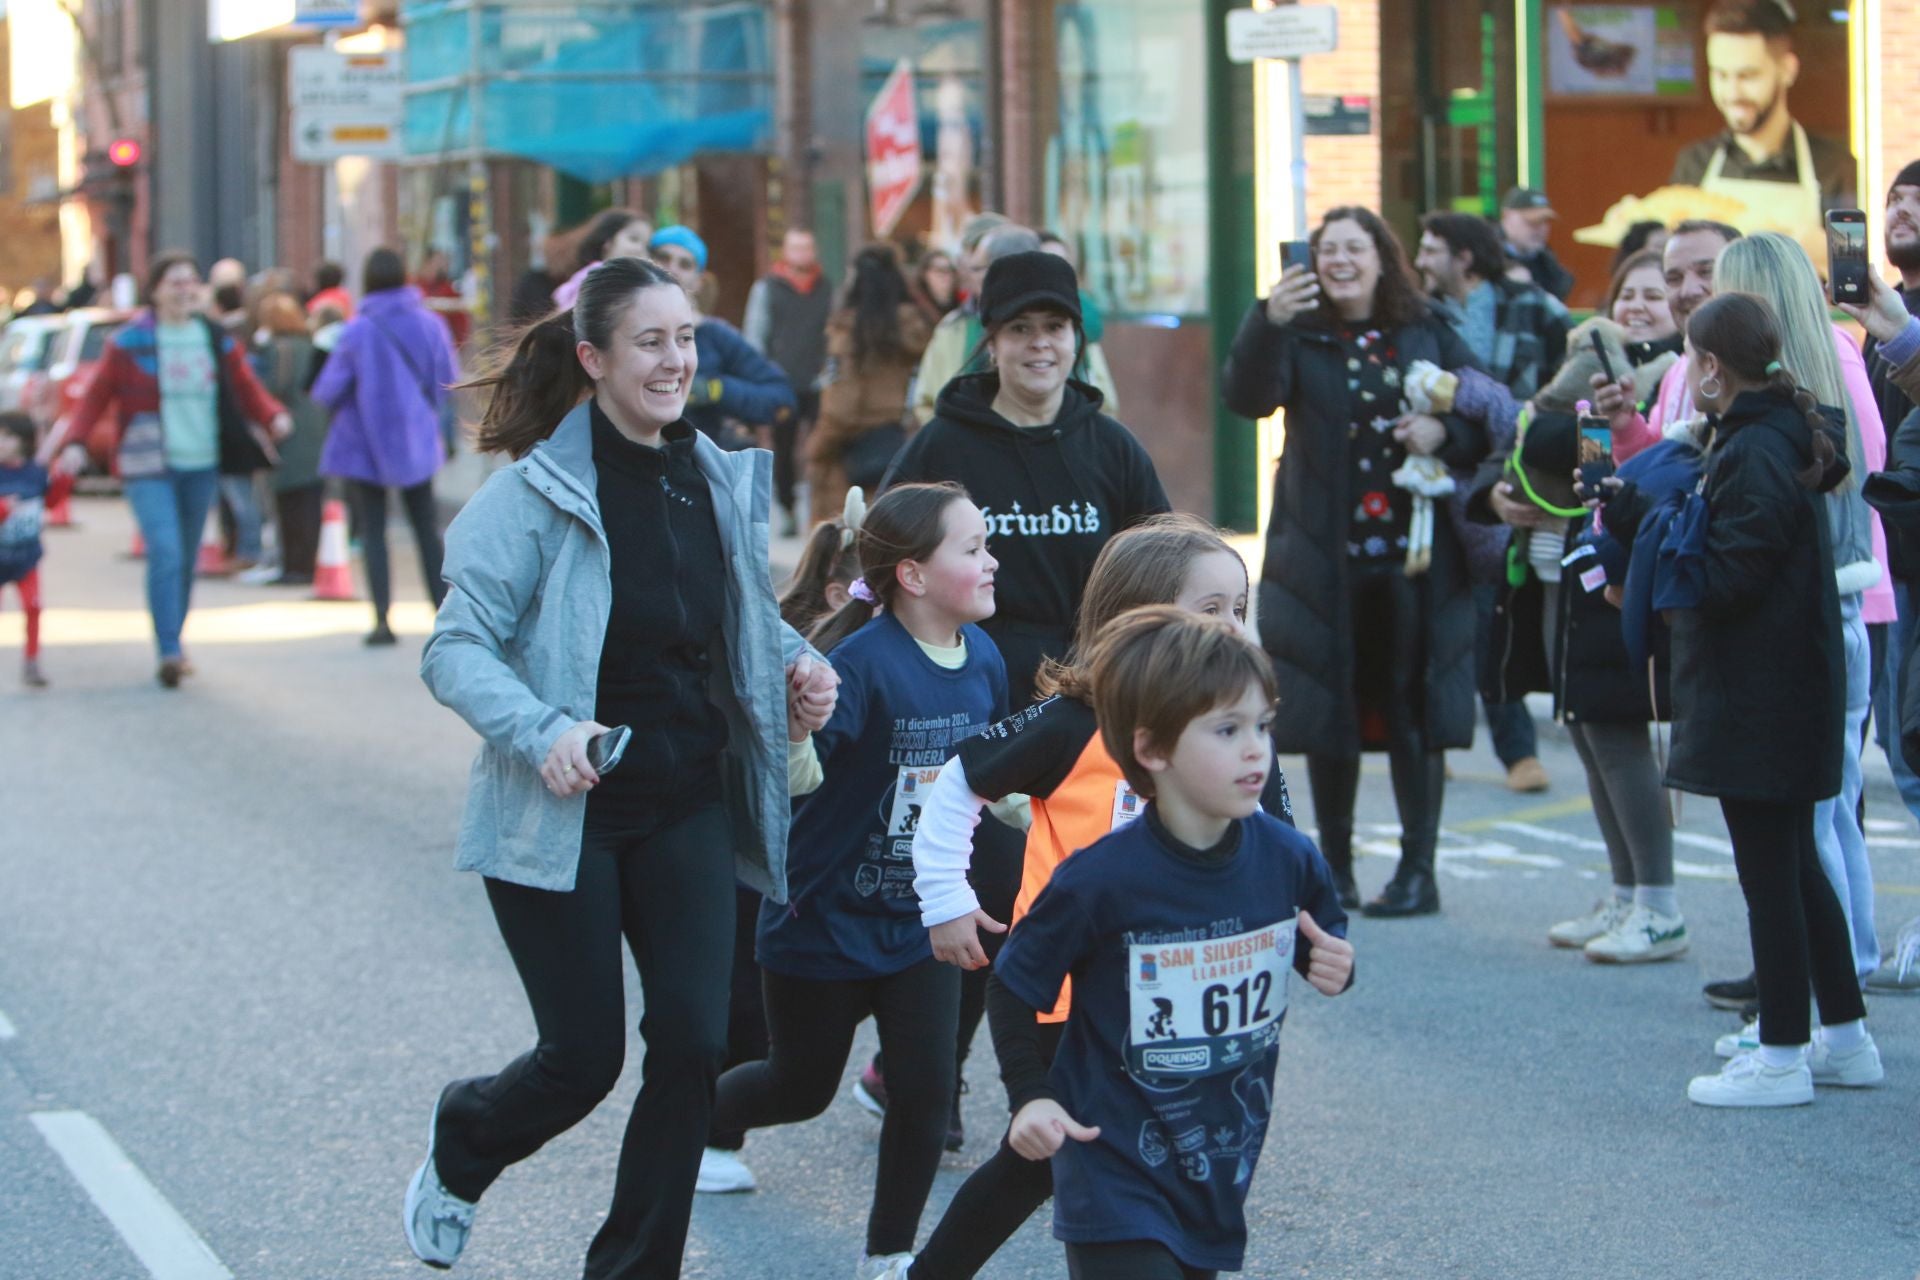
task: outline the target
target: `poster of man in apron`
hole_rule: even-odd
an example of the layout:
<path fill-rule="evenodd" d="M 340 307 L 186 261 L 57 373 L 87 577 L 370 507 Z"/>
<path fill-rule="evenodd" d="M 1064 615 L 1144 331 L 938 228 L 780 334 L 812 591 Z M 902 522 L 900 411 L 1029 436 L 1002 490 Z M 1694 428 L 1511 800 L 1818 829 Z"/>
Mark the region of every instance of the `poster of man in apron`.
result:
<path fill-rule="evenodd" d="M 1845 142 L 1811 133 L 1792 115 L 1789 97 L 1803 69 L 1794 47 L 1793 28 L 1798 16 L 1789 0 L 1717 0 L 1707 10 L 1704 30 L 1710 94 L 1727 127 L 1721 134 L 1689 145 L 1677 155 L 1669 182 L 1737 199 L 1747 207 L 1746 230 L 1772 229 L 1823 243 L 1822 214 L 1829 208 L 1855 207 L 1856 163 Z"/>

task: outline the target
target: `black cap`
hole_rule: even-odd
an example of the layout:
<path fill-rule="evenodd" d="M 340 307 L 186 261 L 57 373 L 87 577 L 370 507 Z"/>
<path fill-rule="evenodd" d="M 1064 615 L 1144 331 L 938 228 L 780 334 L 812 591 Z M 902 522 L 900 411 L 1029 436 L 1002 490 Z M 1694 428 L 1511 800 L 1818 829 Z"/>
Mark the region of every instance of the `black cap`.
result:
<path fill-rule="evenodd" d="M 1913 186 L 1920 186 L 1920 159 L 1909 163 L 1901 169 L 1890 184 L 1890 188 L 1906 185 Z"/>
<path fill-rule="evenodd" d="M 980 318 L 984 326 L 993 327 L 1012 319 L 1023 311 L 1036 307 L 1044 307 L 1065 313 L 1078 323 L 1083 320 L 1076 272 L 1072 265 L 1057 255 L 1040 250 L 1012 254 L 994 261 L 987 271 L 980 298 Z"/>
<path fill-rule="evenodd" d="M 1555 213 L 1545 193 L 1537 188 L 1525 187 L 1515 187 L 1508 192 L 1502 203 L 1502 209 L 1509 210 L 1543 211 L 1551 215 Z"/>

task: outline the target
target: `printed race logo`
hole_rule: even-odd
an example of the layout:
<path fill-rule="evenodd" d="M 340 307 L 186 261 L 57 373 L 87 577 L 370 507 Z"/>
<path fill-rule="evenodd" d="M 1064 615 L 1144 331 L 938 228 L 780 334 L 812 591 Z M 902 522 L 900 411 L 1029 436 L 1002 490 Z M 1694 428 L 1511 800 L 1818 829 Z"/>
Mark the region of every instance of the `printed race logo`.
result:
<path fill-rule="evenodd" d="M 1152 952 L 1143 952 L 1140 957 L 1140 985 L 1147 986 L 1157 983 L 1158 971 L 1157 960 Z"/>

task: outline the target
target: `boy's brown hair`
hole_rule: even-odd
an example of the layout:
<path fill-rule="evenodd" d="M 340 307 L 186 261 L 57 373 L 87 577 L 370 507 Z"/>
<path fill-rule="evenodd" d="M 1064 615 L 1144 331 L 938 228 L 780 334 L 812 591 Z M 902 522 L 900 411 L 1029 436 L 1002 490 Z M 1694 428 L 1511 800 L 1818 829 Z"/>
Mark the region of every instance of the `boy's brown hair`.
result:
<path fill-rule="evenodd" d="M 1136 608 L 1115 619 L 1096 639 L 1089 654 L 1093 675 L 1093 702 L 1104 745 L 1136 793 L 1150 797 L 1154 794 L 1153 776 L 1135 756 L 1136 731 L 1144 730 L 1155 750 L 1170 752 L 1190 722 L 1218 708 L 1239 701 L 1250 684 L 1257 684 L 1269 702 L 1276 699 L 1276 683 L 1268 656 L 1238 627 L 1222 619 L 1193 615 L 1167 604 Z"/>

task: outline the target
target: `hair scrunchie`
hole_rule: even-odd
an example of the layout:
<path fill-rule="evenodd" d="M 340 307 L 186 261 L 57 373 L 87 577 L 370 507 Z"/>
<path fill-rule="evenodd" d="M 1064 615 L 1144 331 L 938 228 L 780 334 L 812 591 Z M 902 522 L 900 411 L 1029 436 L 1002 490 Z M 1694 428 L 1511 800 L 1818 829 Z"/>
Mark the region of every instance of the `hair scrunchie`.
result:
<path fill-rule="evenodd" d="M 878 605 L 877 597 L 864 577 L 855 579 L 848 589 L 850 596 L 854 599 L 872 606 Z"/>
<path fill-rule="evenodd" d="M 1784 372 L 1784 365 L 1778 360 L 1772 360 L 1765 366 L 1764 373 L 1770 376 Z"/>
<path fill-rule="evenodd" d="M 841 550 L 845 550 L 853 545 L 864 521 L 867 509 L 863 489 L 858 486 L 853 486 L 848 489 L 843 509 L 842 520 Z"/>

